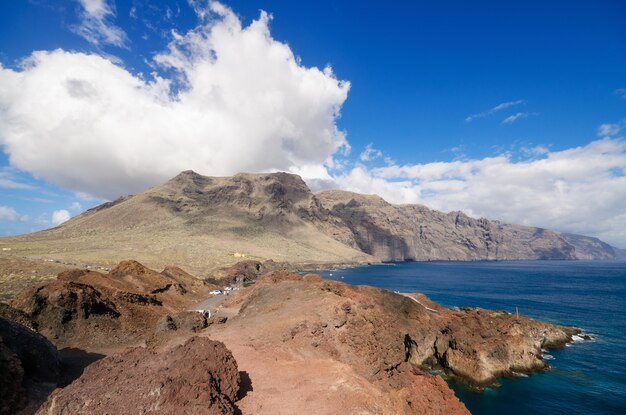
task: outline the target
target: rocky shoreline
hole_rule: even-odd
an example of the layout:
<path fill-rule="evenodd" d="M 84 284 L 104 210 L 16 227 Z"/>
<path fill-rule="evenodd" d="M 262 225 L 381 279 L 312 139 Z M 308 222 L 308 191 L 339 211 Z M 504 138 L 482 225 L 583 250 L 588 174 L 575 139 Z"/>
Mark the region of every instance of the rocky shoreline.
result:
<path fill-rule="evenodd" d="M 546 370 L 543 350 L 561 347 L 582 335 L 580 329 L 554 325 L 503 312 L 472 308 L 448 309 L 417 293 L 395 293 L 367 286 L 353 286 L 320 278 L 316 274 L 297 275 L 272 262 L 244 261 L 221 270 L 204 282 L 173 266 L 158 273 L 134 261 L 125 261 L 107 273 L 84 270 L 62 271 L 55 281 L 26 289 L 7 305 L 0 307 L 0 327 L 11 328 L 0 331 L 0 365 L 8 377 L 0 377 L 0 387 L 13 395 L 1 401 L 0 413 L 35 413 L 103 413 L 125 405 L 136 405 L 128 411 L 171 413 L 226 413 L 305 413 L 315 401 L 317 413 L 356 412 L 377 414 L 422 413 L 465 414 L 469 413 L 440 376 L 431 374 L 438 369 L 477 388 L 495 384 L 500 377 Z M 235 283 L 249 286 L 222 298 L 211 316 L 190 310 L 218 286 Z M 24 351 L 37 346 L 55 355 L 34 372 Z M 125 381 L 105 394 L 103 383 L 124 373 Z M 171 361 L 191 375 L 176 377 Z M 61 387 L 47 398 L 55 383 Z"/>

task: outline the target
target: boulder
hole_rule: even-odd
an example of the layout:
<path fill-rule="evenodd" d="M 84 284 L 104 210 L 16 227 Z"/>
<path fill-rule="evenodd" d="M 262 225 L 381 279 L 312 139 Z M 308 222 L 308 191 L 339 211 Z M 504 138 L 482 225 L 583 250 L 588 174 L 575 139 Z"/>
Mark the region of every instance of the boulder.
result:
<path fill-rule="evenodd" d="M 188 414 L 236 414 L 235 401 L 239 390 L 240 380 L 237 364 L 231 353 L 223 343 L 199 337 L 193 337 L 181 345 L 159 352 L 140 347 L 130 348 L 118 354 L 107 357 L 89 366 L 81 377 L 65 388 L 55 391 L 36 414 L 95 414 L 129 413 Z"/>
<path fill-rule="evenodd" d="M 25 391 L 22 385 L 24 373 L 20 360 L 15 353 L 4 344 L 0 336 L 0 415 L 9 415 L 15 413 L 26 405 L 27 400 Z"/>

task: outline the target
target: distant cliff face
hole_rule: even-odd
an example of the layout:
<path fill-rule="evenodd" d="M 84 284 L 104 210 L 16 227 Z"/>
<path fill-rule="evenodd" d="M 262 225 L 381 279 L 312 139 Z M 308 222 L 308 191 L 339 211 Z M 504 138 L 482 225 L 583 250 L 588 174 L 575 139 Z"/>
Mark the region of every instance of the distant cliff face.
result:
<path fill-rule="evenodd" d="M 614 259 L 622 252 L 592 238 L 560 234 L 548 230 L 472 218 L 460 212 L 442 213 L 420 205 L 392 205 L 379 197 L 333 190 L 313 194 L 300 176 L 284 173 L 251 174 L 243 173 L 230 177 L 207 177 L 187 170 L 163 184 L 136 195 L 124 197 L 92 209 L 56 228 L 36 233 L 0 239 L 0 247 L 10 247 L 13 254 L 48 259 L 107 266 L 131 257 L 156 268 L 178 263 L 200 276 L 220 266 L 230 265 L 244 257 L 257 260 L 272 259 L 279 262 L 306 263 L 333 263 L 422 260 L 595 259 Z"/>
<path fill-rule="evenodd" d="M 324 207 L 328 208 L 333 215 L 340 218 L 350 228 L 356 246 L 363 251 L 386 261 L 421 260 L 502 260 L 525 259 L 575 259 L 575 249 L 559 234 L 548 230 L 516 225 L 503 224 L 499 222 L 472 218 L 460 212 L 444 213 L 432 210 L 420 205 L 393 205 L 376 196 L 368 196 L 342 191 L 331 190 L 316 193 Z"/>
<path fill-rule="evenodd" d="M 626 250 L 624 250 L 613 247 L 597 238 L 573 234 L 565 233 L 562 235 L 567 242 L 575 247 L 577 259 L 586 260 L 605 260 L 626 259 Z"/>

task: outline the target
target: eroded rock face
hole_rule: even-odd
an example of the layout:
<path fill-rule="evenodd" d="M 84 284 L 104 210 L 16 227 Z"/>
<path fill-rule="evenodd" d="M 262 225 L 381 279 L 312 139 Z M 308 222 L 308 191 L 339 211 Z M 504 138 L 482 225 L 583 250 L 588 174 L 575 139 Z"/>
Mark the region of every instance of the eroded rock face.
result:
<path fill-rule="evenodd" d="M 260 276 L 272 271 L 283 268 L 284 264 L 280 264 L 273 261 L 269 260 L 263 262 L 255 260 L 242 260 L 230 266 L 220 268 L 212 272 L 205 280 L 206 283 L 224 285 L 236 283 L 239 284 L 249 284 L 254 282 Z"/>
<path fill-rule="evenodd" d="M 0 317 L 0 337 L 2 337 L 4 346 L 13 352 L 20 361 L 26 377 L 40 381 L 56 382 L 59 376 L 60 364 L 60 358 L 57 350 L 47 338 L 29 328 L 22 325 L 16 322 Z"/>
<path fill-rule="evenodd" d="M 24 373 L 20 360 L 14 352 L 3 343 L 2 337 L 0 337 L 0 415 L 7 415 L 13 414 L 24 407 L 27 401 L 26 393 L 22 385 Z"/>
<path fill-rule="evenodd" d="M 103 348 L 127 344 L 143 340 L 154 332 L 157 322 L 166 315 L 180 312 L 204 299 L 210 288 L 178 268 L 170 267 L 160 274 L 135 261 L 124 261 L 107 274 L 79 269 L 60 273 L 56 281 L 34 287 L 23 292 L 12 301 L 11 305 L 22 313 L 25 318 L 32 321 L 37 330 L 53 341 L 58 347 Z"/>
<path fill-rule="evenodd" d="M 328 190 L 315 194 L 324 206 L 350 229 L 350 235 L 343 235 L 343 242 L 385 261 L 426 260 L 442 259 L 449 260 L 500 260 L 525 259 L 564 260 L 577 258 L 576 250 L 562 235 L 545 229 L 507 224 L 482 218 L 474 219 L 460 212 L 441 213 L 421 205 L 393 205 L 375 195 L 363 195 L 346 191 Z"/>
<path fill-rule="evenodd" d="M 28 405 L 35 408 L 42 402 L 37 398 L 33 399 L 33 390 L 45 390 L 49 392 L 56 384 L 59 378 L 60 364 L 59 354 L 52 344 L 44 337 L 31 329 L 17 322 L 0 317 L 0 414 L 14 414 Z M 3 315 L 11 315 L 21 317 L 15 310 L 11 311 L 8 307 L 3 307 Z"/>
<path fill-rule="evenodd" d="M 125 413 L 192 414 L 235 414 L 235 403 L 240 384 L 239 372 L 236 362 L 231 353 L 222 343 L 204 338 L 194 337 L 180 345 L 159 353 L 141 347 L 128 349 L 118 354 L 103 359 L 89 366 L 81 377 L 65 388 L 54 392 L 36 414 L 102 414 Z"/>
<path fill-rule="evenodd" d="M 409 334 L 406 339 L 409 361 L 417 365 L 435 368 L 444 368 L 472 385 L 482 386 L 494 383 L 498 377 L 510 375 L 515 372 L 528 373 L 545 369 L 547 365 L 542 358 L 542 348 L 562 347 L 581 331 L 571 327 L 563 327 L 539 322 L 522 316 L 518 317 L 499 311 L 476 309 L 450 310 L 431 302 L 422 295 L 414 296 L 422 304 L 437 312 L 439 318 L 433 321 L 437 324 L 431 331 L 415 338 Z"/>
<path fill-rule="evenodd" d="M 312 277 L 304 278 L 282 270 L 264 276 L 245 295 L 238 319 L 253 325 L 275 327 L 282 343 L 291 344 L 301 353 L 307 349 L 330 356 L 353 366 L 369 380 L 389 384 L 405 362 L 424 368 L 443 368 L 472 384 L 481 385 L 492 383 L 499 377 L 518 372 L 532 372 L 547 367 L 541 356 L 541 349 L 562 346 L 580 331 L 575 328 L 561 327 L 502 312 L 477 309 L 454 310 L 439 306 L 422 295 L 402 295 L 367 286 L 353 286 Z"/>

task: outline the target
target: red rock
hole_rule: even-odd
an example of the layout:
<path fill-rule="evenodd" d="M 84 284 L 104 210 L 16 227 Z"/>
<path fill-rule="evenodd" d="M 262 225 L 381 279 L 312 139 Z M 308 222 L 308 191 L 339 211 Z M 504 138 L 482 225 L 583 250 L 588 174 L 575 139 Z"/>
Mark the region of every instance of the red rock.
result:
<path fill-rule="evenodd" d="M 116 355 L 104 358 L 88 367 L 81 377 L 65 388 L 55 391 L 37 413 L 50 415 L 63 414 L 100 414 L 145 413 L 174 414 L 234 414 L 236 410 L 234 403 L 239 390 L 240 380 L 237 364 L 231 353 L 222 343 L 204 338 L 193 337 L 183 344 L 160 353 L 141 347 L 128 349 Z"/>

